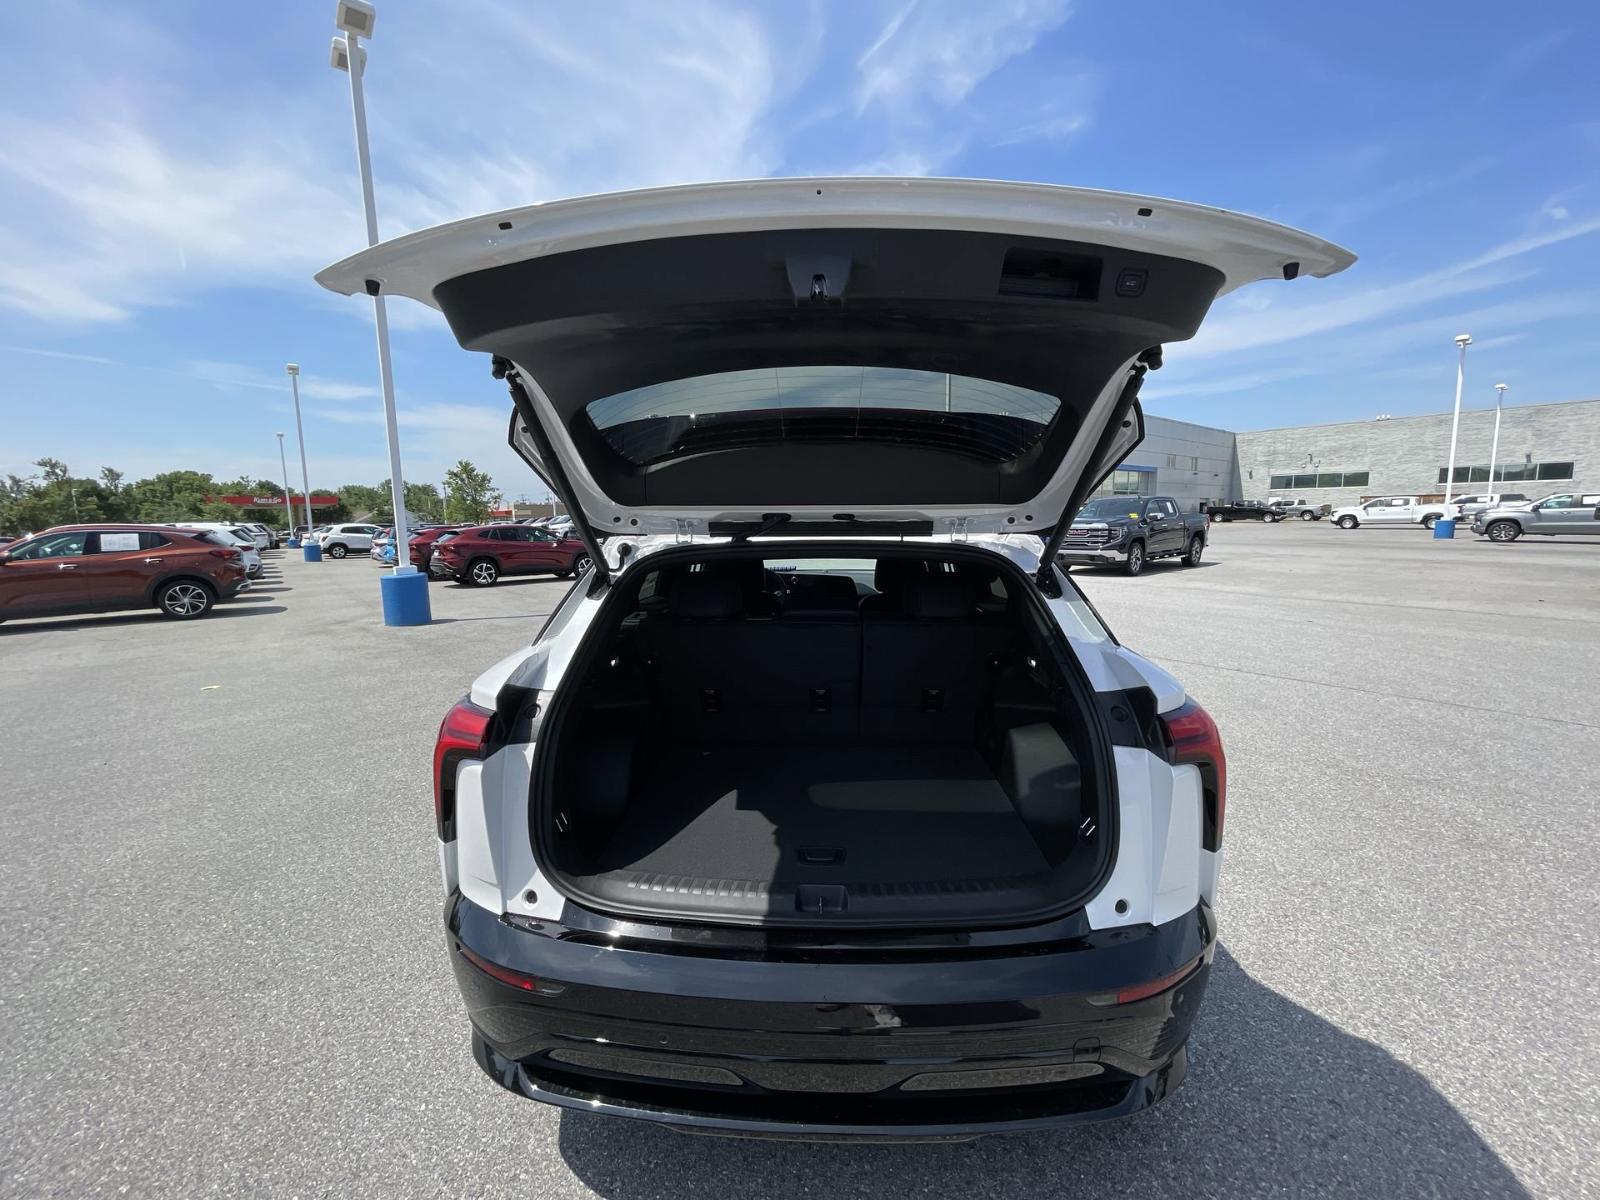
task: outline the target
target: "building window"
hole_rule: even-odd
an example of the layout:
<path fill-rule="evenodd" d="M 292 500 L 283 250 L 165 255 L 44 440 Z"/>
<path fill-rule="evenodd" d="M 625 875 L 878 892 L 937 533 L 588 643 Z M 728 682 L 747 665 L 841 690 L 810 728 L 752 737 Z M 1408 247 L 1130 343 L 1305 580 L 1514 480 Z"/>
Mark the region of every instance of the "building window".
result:
<path fill-rule="evenodd" d="M 1269 487 L 1273 492 L 1314 488 L 1366 487 L 1369 481 L 1369 471 L 1356 471 L 1305 473 L 1274 473 L 1270 475 Z"/>
<path fill-rule="evenodd" d="M 1575 463 L 1570 461 L 1554 461 L 1535 463 L 1514 463 L 1497 465 L 1494 472 L 1495 482 L 1512 482 L 1565 480 L 1573 478 Z M 1452 483 L 1489 483 L 1488 464 L 1455 467 Z M 1441 466 L 1438 470 L 1437 480 L 1441 484 L 1446 482 L 1448 467 Z"/>
<path fill-rule="evenodd" d="M 1150 470 L 1117 469 L 1113 471 L 1104 483 L 1095 491 L 1095 496 L 1114 495 L 1140 495 L 1148 490 L 1147 481 L 1153 481 L 1154 472 Z"/>

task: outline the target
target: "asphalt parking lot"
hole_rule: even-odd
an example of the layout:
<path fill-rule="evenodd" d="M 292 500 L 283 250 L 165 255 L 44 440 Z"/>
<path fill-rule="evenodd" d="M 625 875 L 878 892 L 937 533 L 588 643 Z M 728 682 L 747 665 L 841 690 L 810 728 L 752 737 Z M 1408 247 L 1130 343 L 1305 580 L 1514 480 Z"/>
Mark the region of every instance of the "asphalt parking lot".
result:
<path fill-rule="evenodd" d="M 1218 966 L 1192 1042 L 1189 1082 L 1167 1105 L 1120 1124 L 958 1145 L 848 1147 L 710 1140 L 534 1106 L 494 1087 L 476 1068 L 443 949 L 428 773 L 437 720 L 479 670 L 529 639 L 568 584 L 510 579 L 487 592 L 435 584 L 431 627 L 387 630 L 378 620 L 378 568 L 363 558 L 317 564 L 274 553 L 261 586 L 209 619 L 185 625 L 142 614 L 6 624 L 0 631 L 0 701 L 10 808 L 0 852 L 4 918 L 0 923 L 0 1194 L 20 1196 L 128 1194 L 654 1196 L 1575 1196 L 1600 1193 L 1600 993 L 1592 937 L 1600 912 L 1593 853 L 1600 842 L 1600 543 L 1434 541 L 1420 530 L 1220 525 L 1201 569 L 1154 563 L 1142 578 L 1073 573 L 1123 641 L 1171 669 L 1214 714 L 1229 745 L 1230 788 Z"/>

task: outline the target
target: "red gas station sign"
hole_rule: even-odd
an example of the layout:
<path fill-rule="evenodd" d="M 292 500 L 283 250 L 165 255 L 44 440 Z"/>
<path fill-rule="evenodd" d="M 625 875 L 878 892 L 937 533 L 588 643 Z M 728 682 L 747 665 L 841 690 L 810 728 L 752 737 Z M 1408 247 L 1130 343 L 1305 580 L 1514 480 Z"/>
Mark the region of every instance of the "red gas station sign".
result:
<path fill-rule="evenodd" d="M 277 496 L 225 495 L 205 498 L 207 503 L 218 503 L 241 507 L 283 507 L 285 498 Z M 336 494 L 312 493 L 310 501 L 312 508 L 336 506 L 339 502 L 339 498 Z M 304 495 L 297 495 L 291 499 L 296 507 L 304 507 Z"/>

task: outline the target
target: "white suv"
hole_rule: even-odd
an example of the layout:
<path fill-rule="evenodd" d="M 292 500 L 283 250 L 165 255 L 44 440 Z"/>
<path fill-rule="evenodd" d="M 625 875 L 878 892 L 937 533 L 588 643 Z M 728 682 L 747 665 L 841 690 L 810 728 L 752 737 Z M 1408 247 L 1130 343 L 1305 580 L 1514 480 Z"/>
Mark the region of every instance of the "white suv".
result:
<path fill-rule="evenodd" d="M 382 527 L 370 524 L 349 523 L 333 525 L 315 537 L 325 555 L 334 558 L 342 558 L 355 551 L 370 552 L 373 540 Z"/>
<path fill-rule="evenodd" d="M 1215 296 L 1255 280 L 1331 275 L 1353 261 L 1345 250 L 1285 227 L 1215 209 L 1103 192 L 973 181 L 820 179 L 705 185 L 547 203 L 407 236 L 330 267 L 320 281 L 351 295 L 371 281 L 441 309 L 465 347 L 487 352 L 513 394 L 512 445 L 561 498 L 594 559 L 534 640 L 485 672 L 444 719 L 434 752 L 436 821 L 450 953 L 480 1064 L 500 1085 L 549 1103 L 706 1130 L 786 1137 L 962 1137 L 1130 1114 L 1177 1087 L 1213 953 L 1227 773 L 1217 727 L 1174 678 L 1117 643 L 1053 559 L 1072 514 L 1142 437 L 1138 385 L 1165 343 L 1191 337 Z"/>
<path fill-rule="evenodd" d="M 212 531 L 229 540 L 229 544 L 238 546 L 248 579 L 257 579 L 263 572 L 263 562 L 258 544 L 249 531 L 233 523 L 215 522 L 172 522 L 174 528 Z"/>

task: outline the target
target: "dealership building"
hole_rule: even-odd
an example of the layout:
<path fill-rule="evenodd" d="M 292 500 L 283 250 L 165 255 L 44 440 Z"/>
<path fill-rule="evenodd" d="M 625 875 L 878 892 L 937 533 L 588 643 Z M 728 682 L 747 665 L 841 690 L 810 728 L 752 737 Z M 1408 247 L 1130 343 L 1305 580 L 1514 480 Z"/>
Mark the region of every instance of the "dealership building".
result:
<path fill-rule="evenodd" d="M 1453 414 L 1441 413 L 1235 433 L 1146 414 L 1146 438 L 1102 487 L 1101 492 L 1174 496 L 1186 512 L 1200 508 L 1205 502 L 1290 495 L 1313 503 L 1352 504 L 1374 496 L 1409 495 L 1443 499 Z M 1600 400 L 1504 407 L 1495 464 L 1495 491 L 1521 493 L 1531 498 L 1567 491 L 1600 492 Z M 1490 492 L 1489 465 L 1495 410 L 1478 408 L 1461 413 L 1453 494 Z"/>

